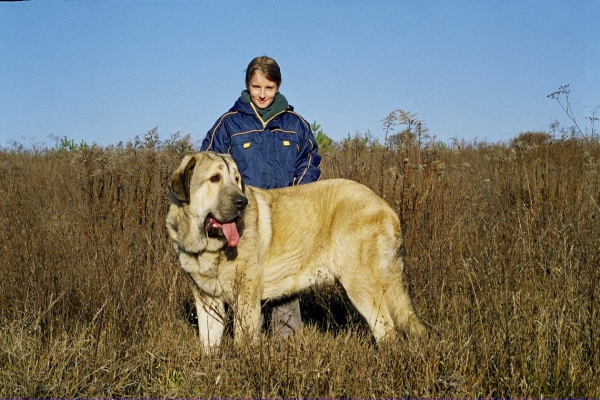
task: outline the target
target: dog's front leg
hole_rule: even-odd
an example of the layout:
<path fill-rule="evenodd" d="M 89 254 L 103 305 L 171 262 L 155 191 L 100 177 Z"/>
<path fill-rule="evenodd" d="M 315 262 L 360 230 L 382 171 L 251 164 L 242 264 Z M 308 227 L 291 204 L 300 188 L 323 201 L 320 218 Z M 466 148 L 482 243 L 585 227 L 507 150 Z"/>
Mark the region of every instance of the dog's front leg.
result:
<path fill-rule="evenodd" d="M 198 330 L 201 342 L 205 349 L 209 351 L 214 348 L 220 345 L 224 330 L 225 312 L 224 303 L 220 300 L 209 297 L 202 294 L 195 288 L 193 289 L 197 314 Z"/>
<path fill-rule="evenodd" d="M 261 307 L 260 296 L 256 293 L 246 291 L 242 291 L 238 296 L 234 324 L 234 339 L 235 345 L 239 347 L 253 343 L 258 340 L 262 323 L 261 314 Z"/>

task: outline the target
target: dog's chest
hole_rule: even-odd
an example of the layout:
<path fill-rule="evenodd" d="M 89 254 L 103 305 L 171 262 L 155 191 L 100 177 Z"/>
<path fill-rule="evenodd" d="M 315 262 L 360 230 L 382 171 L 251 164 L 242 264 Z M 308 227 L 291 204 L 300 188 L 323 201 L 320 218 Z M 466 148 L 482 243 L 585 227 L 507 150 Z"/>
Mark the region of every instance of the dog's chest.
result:
<path fill-rule="evenodd" d="M 209 254 L 193 255 L 181 253 L 179 257 L 181 267 L 192 279 L 200 291 L 209 296 L 217 298 L 221 297 L 224 291 L 219 279 L 219 258 Z"/>

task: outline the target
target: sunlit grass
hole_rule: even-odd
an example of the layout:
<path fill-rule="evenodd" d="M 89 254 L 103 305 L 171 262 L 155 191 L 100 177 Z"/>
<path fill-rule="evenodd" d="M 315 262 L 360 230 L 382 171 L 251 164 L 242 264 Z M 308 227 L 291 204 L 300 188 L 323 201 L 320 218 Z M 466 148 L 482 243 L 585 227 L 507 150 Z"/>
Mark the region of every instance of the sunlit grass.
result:
<path fill-rule="evenodd" d="M 164 220 L 168 204 L 167 181 L 189 146 L 175 141 L 167 148 L 138 144 L 113 148 L 85 147 L 71 151 L 2 151 L 0 159 L 0 397 L 381 397 L 404 396 L 447 397 L 600 397 L 599 357 L 600 293 L 600 146 L 597 142 L 553 141 L 534 136 L 508 144 L 470 143 L 459 146 L 405 145 L 394 151 L 354 139 L 323 155 L 323 178 L 344 177 L 364 183 L 387 200 L 400 214 L 405 236 L 407 286 L 419 315 L 430 329 L 430 338 L 419 343 L 403 340 L 376 348 L 364 323 L 336 287 L 323 291 L 311 290 L 302 297 L 305 329 L 291 341 L 280 343 L 265 335 L 254 347 L 236 351 L 227 340 L 219 352 L 204 355 L 188 315 L 191 293 L 167 239 Z"/>

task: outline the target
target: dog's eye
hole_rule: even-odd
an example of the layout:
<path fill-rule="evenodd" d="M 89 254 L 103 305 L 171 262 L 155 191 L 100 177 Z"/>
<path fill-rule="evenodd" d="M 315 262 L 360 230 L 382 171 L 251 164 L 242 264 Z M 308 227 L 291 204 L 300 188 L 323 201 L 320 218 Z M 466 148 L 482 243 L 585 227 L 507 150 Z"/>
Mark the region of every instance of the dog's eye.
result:
<path fill-rule="evenodd" d="M 216 183 L 220 181 L 220 175 L 218 174 L 211 176 L 209 180 L 214 183 Z"/>

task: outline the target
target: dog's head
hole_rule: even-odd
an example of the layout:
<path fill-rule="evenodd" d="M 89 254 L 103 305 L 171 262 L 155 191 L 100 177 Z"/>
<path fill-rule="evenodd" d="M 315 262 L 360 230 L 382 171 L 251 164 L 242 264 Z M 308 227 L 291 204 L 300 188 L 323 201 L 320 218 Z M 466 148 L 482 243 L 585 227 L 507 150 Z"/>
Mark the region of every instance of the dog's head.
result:
<path fill-rule="evenodd" d="M 182 232 L 174 227 L 179 234 L 196 236 L 198 230 L 206 233 L 204 237 L 218 239 L 222 247 L 225 243 L 230 247 L 235 247 L 239 243 L 241 222 L 248 202 L 245 192 L 245 185 L 236 163 L 231 156 L 212 152 L 202 152 L 194 155 L 186 156 L 174 173 L 170 183 L 171 203 L 176 212 L 182 211 L 187 221 L 180 225 L 190 225 L 189 229 L 195 232 Z M 166 224 L 173 224 L 168 216 Z"/>

